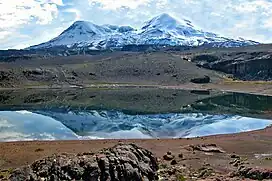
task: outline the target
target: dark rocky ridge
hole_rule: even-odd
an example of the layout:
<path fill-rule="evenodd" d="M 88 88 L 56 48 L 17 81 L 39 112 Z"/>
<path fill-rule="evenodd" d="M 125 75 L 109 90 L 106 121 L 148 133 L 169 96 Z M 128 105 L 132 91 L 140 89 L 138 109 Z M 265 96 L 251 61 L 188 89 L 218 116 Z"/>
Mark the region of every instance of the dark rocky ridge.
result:
<path fill-rule="evenodd" d="M 243 167 L 239 167 L 237 171 L 232 174 L 240 177 L 248 178 L 254 180 L 271 180 L 272 176 L 272 169 L 262 169 L 258 168 L 260 169 L 255 168 L 245 167 L 241 166 Z"/>
<path fill-rule="evenodd" d="M 12 172 L 9 181 L 28 181 L 49 180 L 53 181 L 62 180 L 71 181 L 71 180 L 94 181 L 98 180 L 103 181 L 153 181 L 158 180 L 157 174 L 158 166 L 157 160 L 152 153 L 133 144 L 126 145 L 124 144 L 119 144 L 111 148 L 103 150 L 95 154 L 93 153 L 84 153 L 76 155 L 61 154 L 52 156 L 35 162 L 29 166 L 17 169 Z"/>
<path fill-rule="evenodd" d="M 238 79 L 245 80 L 259 80 L 272 81 L 272 52 L 231 52 L 229 53 L 219 53 L 205 54 L 194 56 L 192 57 L 192 61 L 196 63 L 200 67 L 206 68 L 223 72 L 229 74 L 233 75 L 233 77 Z"/>

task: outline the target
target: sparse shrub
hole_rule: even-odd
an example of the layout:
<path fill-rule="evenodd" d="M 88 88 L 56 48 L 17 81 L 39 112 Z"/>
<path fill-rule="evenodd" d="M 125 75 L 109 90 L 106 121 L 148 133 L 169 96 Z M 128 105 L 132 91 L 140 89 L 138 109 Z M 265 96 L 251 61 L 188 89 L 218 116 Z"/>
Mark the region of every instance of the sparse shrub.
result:
<path fill-rule="evenodd" d="M 160 164 L 159 167 L 161 169 L 166 169 L 167 168 L 167 164 Z"/>
<path fill-rule="evenodd" d="M 45 150 L 41 148 L 37 148 L 36 150 L 35 148 L 35 152 L 41 152 Z"/>
<path fill-rule="evenodd" d="M 186 181 L 185 177 L 182 175 L 178 175 L 177 178 L 178 181 Z"/>

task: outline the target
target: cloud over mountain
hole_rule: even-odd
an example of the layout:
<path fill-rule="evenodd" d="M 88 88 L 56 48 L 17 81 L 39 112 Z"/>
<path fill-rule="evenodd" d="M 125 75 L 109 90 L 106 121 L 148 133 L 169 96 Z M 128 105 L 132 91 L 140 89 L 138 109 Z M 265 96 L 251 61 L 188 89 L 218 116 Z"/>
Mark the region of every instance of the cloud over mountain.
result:
<path fill-rule="evenodd" d="M 272 13 L 272 0 L 223 0 L 219 1 L 215 0 L 132 0 L 72 0 L 18 0 L 14 1 L 6 0 L 0 0 L 0 49 L 15 47 L 24 47 L 42 42 L 52 38 L 59 34 L 76 20 L 88 20 L 100 25 L 105 24 L 128 25 L 142 27 L 142 19 L 148 19 L 164 12 L 168 13 L 177 18 L 185 17 L 193 22 L 198 26 L 205 30 L 221 34 L 228 37 L 243 37 L 247 39 L 252 39 L 261 42 L 272 42 L 271 33 L 272 35 L 272 25 L 271 21 Z"/>

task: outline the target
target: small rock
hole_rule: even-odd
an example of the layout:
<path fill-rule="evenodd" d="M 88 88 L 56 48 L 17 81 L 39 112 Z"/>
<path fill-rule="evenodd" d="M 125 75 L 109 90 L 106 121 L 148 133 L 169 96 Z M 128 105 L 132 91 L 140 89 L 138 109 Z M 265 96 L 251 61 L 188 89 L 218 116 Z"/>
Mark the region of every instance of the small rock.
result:
<path fill-rule="evenodd" d="M 168 172 L 169 175 L 174 175 L 175 174 L 177 170 L 175 169 L 172 169 L 168 170 Z"/>
<path fill-rule="evenodd" d="M 172 165 L 176 165 L 177 163 L 178 162 L 174 159 L 173 159 L 170 164 Z"/>
<path fill-rule="evenodd" d="M 168 175 L 175 175 L 177 171 L 176 169 L 171 169 L 167 170 Z"/>
<path fill-rule="evenodd" d="M 236 155 L 237 154 L 232 154 L 230 157 L 234 159 L 237 159 L 235 158 L 240 159 L 240 156 Z"/>
<path fill-rule="evenodd" d="M 198 178 L 205 178 L 212 175 L 213 170 L 209 168 L 202 168 L 200 171 L 200 175 L 199 173 Z"/>
<path fill-rule="evenodd" d="M 241 163 L 242 162 L 238 161 L 233 164 L 234 167 L 238 167 Z"/>
<path fill-rule="evenodd" d="M 242 165 L 240 166 L 239 166 L 238 170 L 241 170 L 245 168 L 245 167 L 246 166 Z"/>
<path fill-rule="evenodd" d="M 236 159 L 232 161 L 229 163 L 235 167 L 239 167 L 237 166 L 242 165 L 242 163 L 240 159 Z"/>
<path fill-rule="evenodd" d="M 181 152 L 178 156 L 179 158 L 183 158 L 183 154 Z"/>
<path fill-rule="evenodd" d="M 163 156 L 164 160 L 169 161 L 173 160 L 174 158 L 174 156 L 173 155 L 169 155 L 167 154 Z"/>

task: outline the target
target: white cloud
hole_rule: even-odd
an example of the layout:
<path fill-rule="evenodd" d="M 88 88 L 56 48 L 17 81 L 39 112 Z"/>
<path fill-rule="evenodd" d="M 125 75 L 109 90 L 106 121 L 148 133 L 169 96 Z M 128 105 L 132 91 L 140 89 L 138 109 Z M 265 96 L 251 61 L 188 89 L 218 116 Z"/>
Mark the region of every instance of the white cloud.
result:
<path fill-rule="evenodd" d="M 90 4 L 96 3 L 101 4 L 103 8 L 108 9 L 117 9 L 122 7 L 126 7 L 134 9 L 141 5 L 144 5 L 150 2 L 152 0 L 89 0 Z"/>
<path fill-rule="evenodd" d="M 6 31 L 0 31 L 0 40 L 5 38 L 9 35 L 13 33 L 12 32 Z"/>
<path fill-rule="evenodd" d="M 0 38 L 2 39 L 13 33 L 16 29 L 23 25 L 34 23 L 42 25 L 45 25 L 51 23 L 58 15 L 58 9 L 56 4 L 54 3 L 62 4 L 62 1 L 51 0 L 45 2 L 33 0 L 0 0 L 0 23 L 1 27 L 0 32 Z"/>
<path fill-rule="evenodd" d="M 69 8 L 69 9 L 64 10 L 64 12 L 74 13 L 75 15 L 75 17 L 74 21 L 80 20 L 82 16 L 81 12 L 77 9 L 73 8 Z"/>
<path fill-rule="evenodd" d="M 36 18 L 38 23 L 45 24 L 49 23 L 57 16 L 58 10 L 56 6 L 56 4 L 48 3 L 43 3 L 33 0 L 18 0 L 14 1 L 8 0 L 0 0 L 0 15 L 1 19 L 0 20 L 1 28 L 9 28 L 28 23 Z"/>
<path fill-rule="evenodd" d="M 272 16 L 270 17 L 269 18 L 264 20 L 263 28 L 264 27 L 265 28 L 272 29 Z"/>
<path fill-rule="evenodd" d="M 74 21 L 79 20 L 87 20 L 97 24 L 108 24 L 129 25 L 137 27 L 141 26 L 144 22 L 157 15 L 163 13 L 168 13 L 179 19 L 187 18 L 194 24 L 202 29 L 230 37 L 242 37 L 262 42 L 272 42 L 272 20 L 272 1 L 270 0 L 176 0 L 70 0 L 66 1 L 60 0 L 0 0 L 0 48 L 15 47 L 22 47 L 25 45 L 40 43 L 50 39 L 57 35 Z"/>
<path fill-rule="evenodd" d="M 58 28 L 50 28 L 50 31 L 47 30 L 49 29 L 43 29 L 39 28 L 30 30 L 32 31 L 31 34 L 24 34 L 17 31 L 12 32 L 10 35 L 5 37 L 4 39 L 0 39 L 0 43 L 5 46 L 1 48 L 4 49 L 22 49 L 30 46 L 33 45 L 39 44 L 39 43 L 47 41 L 53 37 L 55 37 L 59 35 L 65 28 L 61 27 L 56 27 Z M 1 32 L 0 35 L 1 37 Z M 12 36 L 10 36 L 11 35 L 12 33 Z"/>
<path fill-rule="evenodd" d="M 260 12 L 261 8 L 262 9 L 266 11 L 270 11 L 272 6 L 272 2 L 270 2 L 266 0 L 255 0 L 251 1 L 245 1 L 242 3 L 239 4 L 234 8 L 238 11 L 243 13 L 247 12 L 248 13 Z"/>
<path fill-rule="evenodd" d="M 62 0 L 50 0 L 47 2 L 51 3 L 61 6 L 63 6 L 64 5 Z"/>

